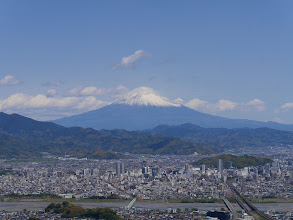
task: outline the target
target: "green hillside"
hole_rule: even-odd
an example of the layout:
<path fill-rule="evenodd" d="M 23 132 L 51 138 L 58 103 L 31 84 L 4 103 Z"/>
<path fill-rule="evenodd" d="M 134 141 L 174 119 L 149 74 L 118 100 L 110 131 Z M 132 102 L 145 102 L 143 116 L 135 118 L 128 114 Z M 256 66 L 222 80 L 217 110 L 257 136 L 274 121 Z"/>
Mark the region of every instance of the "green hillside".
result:
<path fill-rule="evenodd" d="M 136 153 L 159 154 L 191 154 L 195 152 L 202 154 L 216 152 L 210 148 L 195 144 L 172 137 L 164 137 L 153 134 L 148 134 L 138 131 L 131 132 L 123 130 L 103 130 L 99 131 L 89 128 L 80 128 L 78 127 L 68 128 L 48 122 L 39 122 L 16 114 L 10 115 L 0 113 L 0 158 L 22 158 L 39 157 L 42 151 L 57 155 L 69 154 L 73 156 L 103 159 L 114 159 L 122 156 L 114 152 L 125 152 Z"/>
<path fill-rule="evenodd" d="M 209 167 L 217 167 L 217 165 L 218 159 L 222 159 L 224 168 L 227 168 L 226 165 L 228 161 L 231 161 L 233 166 L 233 167 L 240 168 L 246 167 L 249 166 L 258 166 L 273 162 L 274 161 L 268 158 L 263 158 L 246 155 L 241 156 L 237 156 L 228 154 L 226 155 L 221 155 L 213 157 L 204 158 L 195 162 L 192 163 L 192 165 L 197 166 L 203 164 L 204 164 Z"/>
<path fill-rule="evenodd" d="M 175 126 L 161 125 L 151 130 L 148 130 L 148 132 L 156 134 L 161 135 L 180 138 L 187 141 L 201 145 L 203 144 L 207 146 L 219 149 L 236 148 L 241 147 L 256 147 L 279 146 L 293 146 L 293 132 L 289 131 L 285 131 L 277 130 L 266 128 L 258 128 L 254 129 L 250 128 L 228 129 L 224 128 L 205 128 L 201 127 L 191 124 L 181 124 L 183 125 Z"/>

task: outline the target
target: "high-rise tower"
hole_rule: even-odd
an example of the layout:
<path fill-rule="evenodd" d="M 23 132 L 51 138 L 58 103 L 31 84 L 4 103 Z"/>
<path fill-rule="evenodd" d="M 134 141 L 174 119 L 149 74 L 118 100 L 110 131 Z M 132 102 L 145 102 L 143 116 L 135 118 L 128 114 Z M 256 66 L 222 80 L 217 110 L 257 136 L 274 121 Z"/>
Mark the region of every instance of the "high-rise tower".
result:
<path fill-rule="evenodd" d="M 223 173 L 223 160 L 222 159 L 218 159 L 218 166 L 217 164 L 218 171 L 219 173 Z"/>

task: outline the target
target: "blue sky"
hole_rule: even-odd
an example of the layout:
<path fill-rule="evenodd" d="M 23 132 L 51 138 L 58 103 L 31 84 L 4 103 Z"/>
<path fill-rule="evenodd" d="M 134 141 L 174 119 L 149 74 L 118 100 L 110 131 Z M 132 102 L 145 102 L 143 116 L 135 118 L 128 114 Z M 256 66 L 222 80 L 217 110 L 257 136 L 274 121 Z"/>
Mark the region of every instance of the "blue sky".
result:
<path fill-rule="evenodd" d="M 137 87 L 150 87 L 156 92 L 170 100 L 181 98 L 180 102 L 199 111 L 232 118 L 244 118 L 263 121 L 271 120 L 286 123 L 293 123 L 293 72 L 293 24 L 292 1 L 247 0 L 242 1 L 89 1 L 60 0 L 34 1 L 11 0 L 0 2 L 0 110 L 9 113 L 16 112 L 36 119 L 47 120 L 88 111 L 105 105 Z"/>

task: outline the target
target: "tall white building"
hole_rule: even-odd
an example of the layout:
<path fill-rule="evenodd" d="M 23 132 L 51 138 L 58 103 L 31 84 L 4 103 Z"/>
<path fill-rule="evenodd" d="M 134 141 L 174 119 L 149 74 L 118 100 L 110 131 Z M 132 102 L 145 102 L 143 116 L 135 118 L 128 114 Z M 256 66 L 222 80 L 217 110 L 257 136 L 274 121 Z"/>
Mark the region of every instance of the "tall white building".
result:
<path fill-rule="evenodd" d="M 125 173 L 125 164 L 123 163 L 117 162 L 116 165 L 116 176 L 118 176 Z"/>
<path fill-rule="evenodd" d="M 219 173 L 223 173 L 223 160 L 222 159 L 218 159 L 218 161 L 217 168 Z"/>

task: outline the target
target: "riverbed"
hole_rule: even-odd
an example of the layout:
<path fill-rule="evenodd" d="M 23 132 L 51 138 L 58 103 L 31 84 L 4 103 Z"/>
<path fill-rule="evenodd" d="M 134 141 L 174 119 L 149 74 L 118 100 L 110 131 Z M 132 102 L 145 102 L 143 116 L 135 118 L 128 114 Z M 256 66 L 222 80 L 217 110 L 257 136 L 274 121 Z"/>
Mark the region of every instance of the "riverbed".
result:
<path fill-rule="evenodd" d="M 165 210 L 163 209 L 173 208 L 178 209 L 176 208 L 185 209 L 197 208 L 200 210 L 220 210 L 221 208 L 225 208 L 225 205 L 220 203 L 167 203 L 149 202 L 139 201 L 134 204 L 134 207 L 140 209 L 158 209 Z M 25 209 L 29 211 L 30 209 L 31 211 L 44 210 L 50 203 L 48 202 L 0 202 L 0 210 L 11 211 L 21 211 Z M 293 211 L 293 203 L 255 203 L 254 205 L 261 211 L 273 210 L 280 211 Z M 117 209 L 128 205 L 128 202 L 102 202 L 96 203 L 92 202 L 88 203 L 84 202 L 75 202 L 72 204 L 86 208 L 104 207 Z M 240 211 L 242 209 L 236 204 L 232 203 L 236 211 Z"/>

